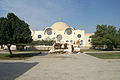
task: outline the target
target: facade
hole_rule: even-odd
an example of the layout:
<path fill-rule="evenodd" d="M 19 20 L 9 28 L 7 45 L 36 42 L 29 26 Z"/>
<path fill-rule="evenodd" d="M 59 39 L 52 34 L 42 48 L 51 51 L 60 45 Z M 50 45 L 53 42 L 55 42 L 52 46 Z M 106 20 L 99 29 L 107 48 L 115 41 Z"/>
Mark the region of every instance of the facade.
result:
<path fill-rule="evenodd" d="M 55 23 L 50 27 L 46 28 L 43 30 L 35 31 L 31 30 L 32 34 L 32 37 L 34 41 L 40 40 L 44 39 L 42 40 L 48 39 L 52 39 L 56 41 L 59 41 L 63 43 L 74 43 L 79 41 L 80 42 L 80 46 L 86 47 L 90 47 L 91 45 L 90 44 L 90 40 L 92 40 L 88 37 L 94 34 L 92 33 L 85 33 L 85 31 L 83 30 L 77 30 L 67 25 L 66 23 L 62 22 L 57 22 Z"/>

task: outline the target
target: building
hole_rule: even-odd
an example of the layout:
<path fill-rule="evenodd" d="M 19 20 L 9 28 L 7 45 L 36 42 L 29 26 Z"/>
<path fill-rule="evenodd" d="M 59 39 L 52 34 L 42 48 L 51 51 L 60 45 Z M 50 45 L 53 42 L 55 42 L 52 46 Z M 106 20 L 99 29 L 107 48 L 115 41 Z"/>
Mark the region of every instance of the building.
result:
<path fill-rule="evenodd" d="M 78 41 L 80 42 L 81 47 L 90 47 L 91 46 L 90 41 L 92 40 L 88 37 L 94 34 L 92 33 L 85 33 L 85 31 L 84 30 L 80 30 L 74 29 L 74 28 L 67 25 L 66 23 L 62 22 L 57 22 L 55 23 L 50 27 L 46 28 L 43 30 L 35 31 L 31 30 L 32 34 L 32 37 L 34 41 L 40 40 L 44 39 L 42 40 L 49 39 L 53 39 L 57 41 L 59 41 L 65 43 L 74 43 Z"/>

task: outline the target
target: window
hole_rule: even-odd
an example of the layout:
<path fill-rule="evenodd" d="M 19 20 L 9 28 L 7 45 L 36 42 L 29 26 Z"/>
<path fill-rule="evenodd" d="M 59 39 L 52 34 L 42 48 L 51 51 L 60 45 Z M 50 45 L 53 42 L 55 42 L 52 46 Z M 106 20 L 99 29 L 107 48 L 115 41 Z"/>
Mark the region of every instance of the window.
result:
<path fill-rule="evenodd" d="M 80 38 L 81 38 L 81 34 L 78 34 L 77 37 Z"/>
<path fill-rule="evenodd" d="M 68 28 L 64 31 L 69 35 L 73 34 L 72 33 L 72 29 L 70 28 Z"/>
<path fill-rule="evenodd" d="M 81 40 L 80 43 L 80 45 L 83 45 L 83 40 Z"/>
<path fill-rule="evenodd" d="M 45 34 L 50 35 L 52 34 L 52 29 L 51 28 L 47 28 L 45 31 Z"/>
<path fill-rule="evenodd" d="M 88 42 L 92 41 L 90 40 L 89 38 Z"/>
<path fill-rule="evenodd" d="M 39 34 L 38 37 L 39 38 L 43 37 Z"/>
<path fill-rule="evenodd" d="M 67 39 L 66 42 L 69 42 Z"/>
<path fill-rule="evenodd" d="M 73 41 L 74 40 L 70 40 L 71 44 Z"/>
<path fill-rule="evenodd" d="M 59 34 L 56 36 L 57 40 L 60 40 L 58 41 L 62 40 L 62 35 L 60 34 Z"/>

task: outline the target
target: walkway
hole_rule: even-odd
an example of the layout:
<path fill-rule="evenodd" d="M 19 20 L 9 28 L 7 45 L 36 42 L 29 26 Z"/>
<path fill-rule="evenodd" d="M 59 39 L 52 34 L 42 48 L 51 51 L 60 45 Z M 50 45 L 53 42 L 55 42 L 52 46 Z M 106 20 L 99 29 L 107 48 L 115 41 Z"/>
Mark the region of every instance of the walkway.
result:
<path fill-rule="evenodd" d="M 59 55 L 54 55 L 38 56 L 32 58 L 25 61 L 26 62 L 38 62 L 38 64 L 32 68 L 16 79 L 17 80 L 120 80 L 120 60 L 116 61 L 108 61 L 101 59 L 96 58 L 85 54 L 63 54 Z"/>

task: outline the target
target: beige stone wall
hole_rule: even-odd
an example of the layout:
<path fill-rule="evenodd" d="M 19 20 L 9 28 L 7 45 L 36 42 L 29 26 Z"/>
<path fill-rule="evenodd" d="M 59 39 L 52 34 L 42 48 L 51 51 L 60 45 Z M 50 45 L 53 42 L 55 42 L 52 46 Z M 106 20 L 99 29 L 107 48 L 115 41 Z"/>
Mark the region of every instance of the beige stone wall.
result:
<path fill-rule="evenodd" d="M 38 38 L 38 36 L 39 34 L 44 35 L 44 31 L 40 31 L 42 30 L 38 31 L 34 31 L 32 34 L 32 39 L 35 41 L 43 39 L 42 38 Z M 42 36 L 44 40 L 44 38 L 46 36 Z"/>
<path fill-rule="evenodd" d="M 83 30 L 73 30 L 71 35 L 68 35 L 64 32 L 66 31 L 52 31 L 54 32 L 50 35 L 44 34 L 44 31 L 34 31 L 34 35 L 32 32 L 33 36 L 34 37 L 32 37 L 34 41 L 38 40 L 42 40 L 43 38 L 43 40 L 48 39 L 48 38 L 57 40 L 56 37 L 57 35 L 61 34 L 62 36 L 62 40 L 60 41 L 65 43 L 68 39 L 68 43 L 73 43 L 75 40 L 75 42 L 79 40 L 79 41 L 83 40 L 83 45 L 80 46 L 85 46 L 85 31 Z M 38 34 L 39 35 L 43 36 L 40 38 L 38 38 Z M 78 38 L 78 34 L 82 35 L 80 36 L 82 37 Z"/>
<path fill-rule="evenodd" d="M 91 42 L 90 44 L 91 39 L 90 36 L 95 34 L 93 33 L 86 33 L 85 36 L 85 43 L 86 47 L 91 47 Z"/>
<path fill-rule="evenodd" d="M 82 47 L 87 46 L 91 46 L 90 42 L 87 40 L 92 40 L 88 37 L 94 34 L 92 33 L 86 33 L 86 35 L 84 30 L 76 30 L 71 27 L 70 27 L 66 24 L 63 22 L 56 22 L 56 23 L 52 25 L 52 26 L 47 28 L 44 30 L 36 31 L 32 31 L 31 29 L 32 35 L 34 37 L 32 37 L 34 41 L 38 40 L 42 40 L 43 38 L 43 40 L 51 38 L 49 39 L 53 39 L 57 41 L 57 37 L 56 39 L 57 35 L 61 34 L 59 35 L 62 35 L 62 39 L 61 42 L 66 43 L 70 43 L 77 42 L 79 40 L 81 44 L 80 46 L 84 46 Z M 45 30 L 49 28 L 52 29 L 52 34 L 51 35 L 45 34 Z M 70 28 L 72 30 L 72 34 L 70 35 L 69 35 L 64 31 L 68 28 Z M 38 38 L 38 35 L 41 35 L 41 38 Z M 82 35 L 80 36 L 82 37 L 78 37 L 78 34 Z"/>
<path fill-rule="evenodd" d="M 81 46 L 85 46 L 85 31 L 83 30 L 75 30 L 75 36 L 74 34 L 75 38 L 75 41 L 79 40 L 80 42 L 83 41 L 83 43 L 81 43 Z M 81 37 L 79 38 L 78 39 L 78 34 L 81 34 Z"/>

